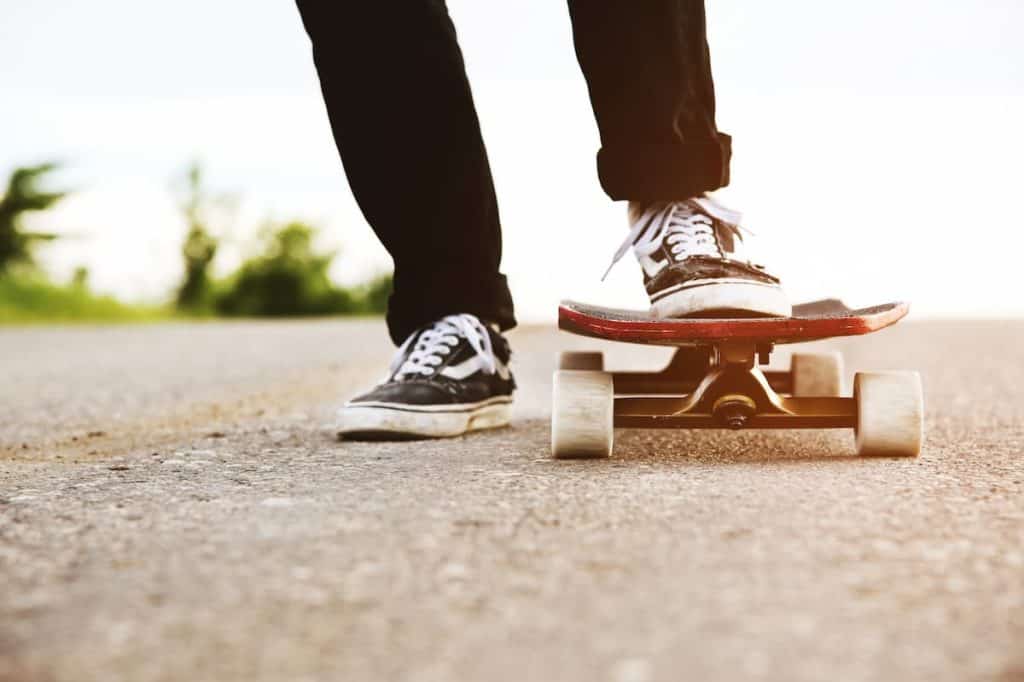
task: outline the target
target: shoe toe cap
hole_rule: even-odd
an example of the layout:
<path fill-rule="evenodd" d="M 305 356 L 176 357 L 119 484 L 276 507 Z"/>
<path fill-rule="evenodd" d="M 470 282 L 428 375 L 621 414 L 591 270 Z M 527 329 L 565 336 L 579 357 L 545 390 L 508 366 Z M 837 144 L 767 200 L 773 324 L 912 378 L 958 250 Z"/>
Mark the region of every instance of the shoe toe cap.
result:
<path fill-rule="evenodd" d="M 351 400 L 349 404 L 374 403 L 404 404 L 413 405 L 428 405 L 445 404 L 453 402 L 453 396 L 436 383 L 413 381 L 404 381 L 402 382 L 390 382 L 379 385 L 372 390 Z"/>

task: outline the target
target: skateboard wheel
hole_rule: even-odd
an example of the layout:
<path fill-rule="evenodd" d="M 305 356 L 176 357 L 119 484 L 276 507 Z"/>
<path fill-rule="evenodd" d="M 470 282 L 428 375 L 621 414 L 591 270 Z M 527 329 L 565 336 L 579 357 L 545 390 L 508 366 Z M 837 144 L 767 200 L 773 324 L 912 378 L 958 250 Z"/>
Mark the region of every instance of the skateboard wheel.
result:
<path fill-rule="evenodd" d="M 613 379 L 611 373 L 583 370 L 559 370 L 554 373 L 553 384 L 551 430 L 551 453 L 554 458 L 604 458 L 610 455 L 613 443 L 614 401 Z"/>
<path fill-rule="evenodd" d="M 923 438 L 923 395 L 920 377 L 917 372 L 894 371 L 890 372 L 870 372 L 856 373 L 854 381 L 854 398 L 857 409 L 857 424 L 855 428 L 856 446 L 858 455 L 877 456 L 897 456 L 914 457 L 919 454 Z"/>
<path fill-rule="evenodd" d="M 791 362 L 792 388 L 792 395 L 798 397 L 838 397 L 843 395 L 843 364 L 842 355 L 837 351 L 827 353 L 794 353 Z"/>
<path fill-rule="evenodd" d="M 567 351 L 559 354 L 559 360 L 558 365 L 559 369 L 568 370 L 580 370 L 603 371 L 604 367 L 603 356 L 603 352 L 591 352 Z"/>

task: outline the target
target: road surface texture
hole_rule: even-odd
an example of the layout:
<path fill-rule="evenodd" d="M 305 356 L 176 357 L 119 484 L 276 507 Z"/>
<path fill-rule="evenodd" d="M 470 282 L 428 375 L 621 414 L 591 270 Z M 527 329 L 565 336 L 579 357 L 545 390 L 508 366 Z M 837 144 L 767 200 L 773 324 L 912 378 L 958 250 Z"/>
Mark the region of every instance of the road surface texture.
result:
<path fill-rule="evenodd" d="M 392 443 L 336 442 L 328 423 L 337 401 L 379 378 L 392 351 L 379 321 L 351 321 L 7 329 L 0 338 L 0 681 L 315 680 L 509 680 L 642 682 L 664 680 L 1024 680 L 1024 322 L 908 322 L 865 339 L 840 342 L 850 368 L 918 368 L 924 374 L 927 403 L 927 447 L 917 460 L 858 459 L 849 432 L 619 432 L 615 455 L 608 461 L 552 461 L 547 457 L 550 373 L 558 348 L 605 347 L 611 365 L 652 368 L 665 359 L 665 350 L 603 345 L 541 327 L 512 333 L 520 390 L 514 427 L 453 440 Z"/>

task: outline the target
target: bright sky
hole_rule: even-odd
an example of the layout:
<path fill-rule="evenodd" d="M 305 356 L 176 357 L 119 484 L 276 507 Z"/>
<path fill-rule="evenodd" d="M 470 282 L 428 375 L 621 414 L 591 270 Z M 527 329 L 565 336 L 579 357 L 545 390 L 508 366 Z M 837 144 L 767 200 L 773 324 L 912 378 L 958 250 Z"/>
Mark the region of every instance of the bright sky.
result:
<path fill-rule="evenodd" d="M 908 297 L 919 315 L 1024 315 L 1017 273 L 1024 241 L 1019 200 L 1024 150 L 1024 51 L 1019 38 L 1024 6 L 1019 0 L 868 0 L 857 2 L 715 0 L 708 5 L 721 128 L 735 135 L 733 184 L 720 199 L 745 213 L 757 259 L 779 272 L 796 300 L 838 294 L 856 303 Z M 142 3 L 131 0 L 7 0 L 0 28 L 0 170 L 51 158 L 67 162 L 58 181 L 81 191 L 36 224 L 70 235 L 43 254 L 56 277 L 67 277 L 76 265 L 90 266 L 95 287 L 137 300 L 165 297 L 180 275 L 179 248 L 184 231 L 170 188 L 191 158 L 203 160 L 212 189 L 238 196 L 239 207 L 218 266 L 226 269 L 241 258 L 264 219 L 304 218 L 324 226 L 324 246 L 343 249 L 333 274 L 340 282 L 354 281 L 391 266 L 353 203 L 331 140 L 305 35 L 291 0 L 181 0 L 171 3 Z M 520 0 L 515 3 L 451 0 L 494 170 L 506 233 L 505 265 L 523 320 L 552 319 L 558 299 L 571 296 L 610 304 L 645 305 L 637 266 L 624 260 L 603 285 L 597 281 L 625 233 L 624 206 L 607 201 L 597 185 L 594 160 L 598 136 L 575 59 L 565 4 L 554 0 Z"/>

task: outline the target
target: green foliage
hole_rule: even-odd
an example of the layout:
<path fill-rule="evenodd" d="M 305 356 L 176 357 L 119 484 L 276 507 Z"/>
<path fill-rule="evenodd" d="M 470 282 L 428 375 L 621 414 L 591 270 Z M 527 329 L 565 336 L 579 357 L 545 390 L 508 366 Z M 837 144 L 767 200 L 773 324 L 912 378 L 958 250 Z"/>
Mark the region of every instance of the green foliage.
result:
<path fill-rule="evenodd" d="M 202 173 L 199 164 L 194 164 L 188 169 L 186 193 L 182 208 L 188 224 L 188 232 L 182 248 L 182 254 L 184 262 L 184 276 L 175 298 L 177 307 L 185 311 L 200 312 L 207 310 L 211 306 L 213 294 L 210 268 L 218 247 L 217 241 L 210 232 L 204 216 L 207 200 L 202 184 Z"/>
<path fill-rule="evenodd" d="M 265 230 L 261 254 L 246 262 L 223 282 L 215 282 L 210 268 L 218 250 L 218 243 L 209 224 L 211 210 L 217 202 L 204 190 L 202 173 L 198 164 L 192 164 L 187 174 L 186 190 L 181 206 L 189 227 L 183 247 L 184 277 L 175 297 L 178 310 L 192 314 L 212 313 L 231 316 L 310 316 L 340 314 L 379 314 L 385 311 L 391 288 L 391 276 L 380 277 L 352 290 L 334 285 L 327 274 L 335 253 L 317 253 L 313 248 L 316 229 L 298 221 Z"/>
<path fill-rule="evenodd" d="M 71 284 L 72 288 L 88 290 L 90 273 L 87 267 L 81 266 L 74 269 Z"/>
<path fill-rule="evenodd" d="M 379 276 L 355 290 L 355 297 L 359 304 L 358 312 L 368 314 L 384 314 L 387 310 L 388 299 L 393 290 L 393 278 L 390 274 Z"/>
<path fill-rule="evenodd" d="M 335 286 L 327 274 L 335 253 L 318 253 L 314 248 L 315 228 L 296 221 L 266 230 L 261 253 L 246 262 L 225 281 L 216 282 L 211 270 L 219 245 L 210 224 L 214 210 L 223 206 L 223 199 L 211 198 L 204 189 L 201 168 L 194 163 L 188 170 L 180 206 L 189 227 L 181 252 L 184 263 L 184 276 L 174 295 L 174 308 L 189 315 L 220 314 L 234 316 L 305 316 L 347 314 L 377 314 L 384 313 L 392 287 L 391 276 L 381 276 L 351 289 Z M 57 167 L 53 163 L 13 170 L 5 193 L 0 200 L 0 323 L 91 321 L 130 321 L 160 319 L 174 315 L 173 311 L 164 307 L 126 305 L 111 297 L 96 295 L 89 288 L 89 270 L 79 267 L 67 285 L 53 284 L 33 265 L 32 248 L 35 243 L 54 239 L 56 235 L 26 232 L 21 222 L 25 212 L 46 210 L 62 198 L 64 193 L 42 192 L 38 183 Z"/>
<path fill-rule="evenodd" d="M 35 166 L 16 168 L 10 175 L 6 189 L 0 201 L 0 274 L 8 272 L 16 265 L 33 266 L 32 249 L 36 242 L 55 240 L 56 234 L 34 233 L 25 231 L 22 225 L 22 219 L 25 213 L 46 210 L 65 196 L 63 192 L 44 192 L 39 189 L 39 181 L 57 168 L 56 164 L 48 163 Z"/>
<path fill-rule="evenodd" d="M 67 286 L 50 283 L 39 273 L 13 275 L 0 273 L 0 324 L 43 322 L 147 321 L 168 317 L 169 311 L 160 308 L 126 305 L 109 296 L 99 296 L 90 292 L 84 280 L 78 278 Z"/>
<path fill-rule="evenodd" d="M 366 306 L 364 295 L 334 285 L 328 277 L 328 270 L 335 253 L 316 253 L 313 247 L 314 228 L 300 222 L 291 222 L 265 233 L 263 253 L 244 263 L 238 271 L 226 284 L 217 298 L 217 311 L 222 314 L 236 316 L 306 316 L 365 312 Z"/>

